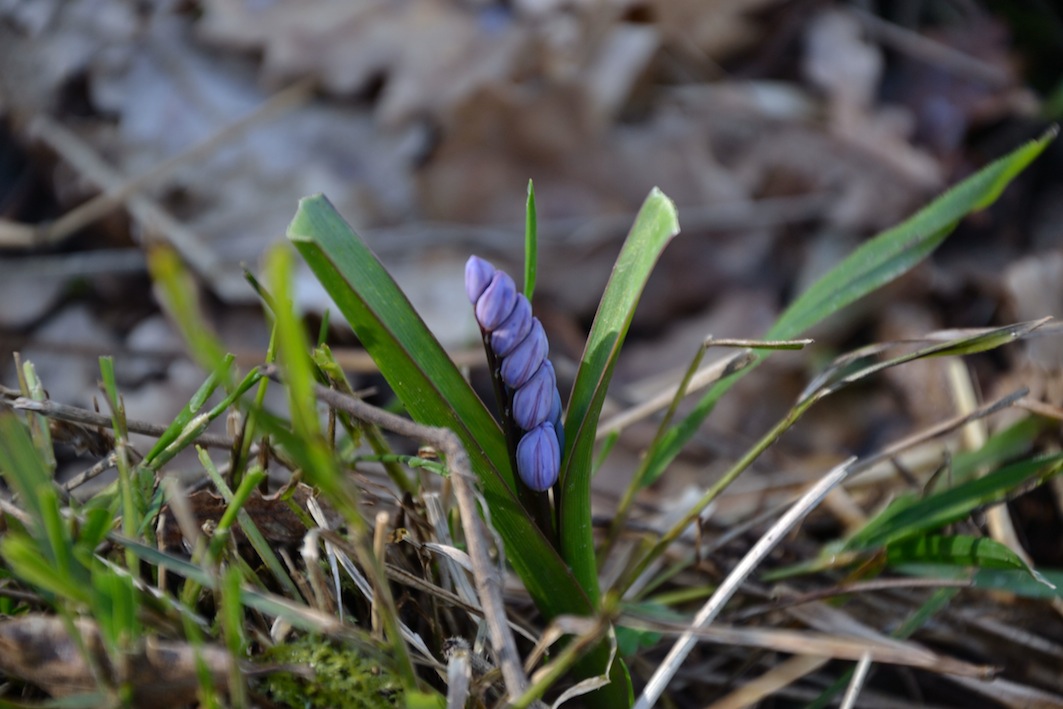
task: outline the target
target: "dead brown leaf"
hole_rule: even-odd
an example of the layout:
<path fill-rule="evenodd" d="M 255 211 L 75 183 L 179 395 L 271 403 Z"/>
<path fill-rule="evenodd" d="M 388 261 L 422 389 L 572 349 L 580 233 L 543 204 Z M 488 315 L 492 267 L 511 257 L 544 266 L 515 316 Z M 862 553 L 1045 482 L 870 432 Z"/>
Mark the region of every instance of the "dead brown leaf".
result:
<path fill-rule="evenodd" d="M 186 705 L 195 700 L 200 684 L 197 674 L 197 664 L 201 662 L 210 672 L 218 685 L 225 686 L 233 658 L 223 648 L 211 645 L 192 646 L 187 643 L 147 638 L 137 650 L 118 658 L 108 656 L 98 627 L 94 621 L 84 618 L 73 621 L 81 640 L 91 655 L 93 664 L 105 674 L 98 679 L 79 649 L 79 644 L 69 635 L 62 619 L 54 616 L 29 615 L 0 621 L 0 672 L 39 687 L 55 698 L 96 691 L 101 680 L 111 687 L 127 684 L 132 688 L 133 705 L 162 709 Z"/>
<path fill-rule="evenodd" d="M 255 490 L 243 506 L 263 536 L 270 543 L 290 548 L 300 544 L 308 529 L 282 498 L 282 493 L 264 495 Z M 225 499 L 207 490 L 201 490 L 189 495 L 187 501 L 197 526 L 202 529 L 218 522 L 230 504 Z M 161 544 L 167 548 L 180 548 L 182 544 L 182 533 L 173 515 L 167 513 L 164 507 L 162 528 L 159 535 Z M 305 510 L 308 498 L 313 494 L 312 488 L 300 483 L 292 493 L 292 501 Z M 238 526 L 233 533 L 239 544 L 246 544 L 246 537 Z M 325 510 L 335 524 L 341 523 L 339 518 L 330 508 Z"/>
<path fill-rule="evenodd" d="M 433 114 L 483 85 L 506 79 L 515 71 L 526 37 L 508 17 L 480 15 L 456 3 L 431 0 L 336 3 L 325 1 L 269 4 L 258 8 L 235 0 L 209 0 L 201 27 L 203 36 L 217 43 L 260 49 L 265 53 L 264 71 L 272 78 L 287 78 L 309 74 L 317 75 L 326 89 L 339 94 L 359 93 L 380 80 L 383 86 L 375 112 L 383 124 L 393 126 L 424 113 Z"/>

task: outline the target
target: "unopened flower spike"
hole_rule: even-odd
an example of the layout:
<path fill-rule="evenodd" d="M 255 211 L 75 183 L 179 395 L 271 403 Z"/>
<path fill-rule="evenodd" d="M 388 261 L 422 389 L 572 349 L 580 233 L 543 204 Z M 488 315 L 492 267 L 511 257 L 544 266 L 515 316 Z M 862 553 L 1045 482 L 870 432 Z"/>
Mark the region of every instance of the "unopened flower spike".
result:
<path fill-rule="evenodd" d="M 466 264 L 465 285 L 491 361 L 497 369 L 493 374 L 500 380 L 499 395 L 507 400 L 500 402 L 505 419 L 503 426 L 512 425 L 518 432 L 516 450 L 511 451 L 520 480 L 531 489 L 542 492 L 554 485 L 558 480 L 564 440 L 560 396 L 552 363 L 548 359 L 549 344 L 542 324 L 532 316 L 530 303 L 523 294 L 518 293 L 512 278 L 483 259 L 472 255 Z"/>

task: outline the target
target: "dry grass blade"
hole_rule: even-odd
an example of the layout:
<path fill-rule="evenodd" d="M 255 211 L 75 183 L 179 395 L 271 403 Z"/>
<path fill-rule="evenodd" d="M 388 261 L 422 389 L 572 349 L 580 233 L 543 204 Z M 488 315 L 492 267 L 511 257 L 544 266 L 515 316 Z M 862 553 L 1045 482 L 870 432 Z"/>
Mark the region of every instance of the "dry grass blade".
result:
<path fill-rule="evenodd" d="M 994 674 L 994 668 L 965 662 L 936 654 L 914 644 L 895 640 L 881 635 L 876 637 L 850 636 L 818 632 L 786 630 L 770 628 L 750 628 L 715 625 L 692 630 L 689 627 L 625 615 L 625 626 L 673 635 L 689 633 L 700 640 L 720 645 L 754 647 L 798 655 L 806 655 L 832 659 L 859 661 L 866 655 L 874 662 L 915 667 L 941 673 L 984 679 Z"/>
<path fill-rule="evenodd" d="M 679 638 L 649 682 L 635 705 L 635 709 L 649 709 L 660 697 L 668 683 L 678 670 L 696 642 L 695 631 L 711 623 L 743 582 L 792 528 L 819 503 L 828 492 L 843 481 L 853 468 L 855 457 L 834 468 L 804 494 L 758 541 L 721 584 L 713 595 L 697 614 L 690 629 Z"/>
<path fill-rule="evenodd" d="M 469 687 L 471 676 L 471 651 L 466 642 L 455 642 L 449 644 L 445 651 L 447 659 L 447 709 L 462 709 L 466 704 L 469 694 Z"/>
<path fill-rule="evenodd" d="M 872 662 L 872 657 L 870 653 L 865 653 L 860 659 L 848 687 L 842 702 L 840 709 L 853 709 L 856 705 L 856 701 L 859 696 L 865 681 Z"/>
<path fill-rule="evenodd" d="M 755 679 L 748 681 L 725 696 L 709 705 L 706 709 L 744 709 L 763 699 L 774 695 L 809 674 L 813 673 L 828 662 L 830 658 L 805 655 L 793 657 L 775 665 Z"/>
<path fill-rule="evenodd" d="M 314 85 L 313 81 L 305 79 L 279 91 L 244 117 L 226 125 L 202 142 L 179 154 L 155 166 L 148 172 L 108 188 L 102 193 L 71 210 L 39 231 L 37 245 L 57 243 L 74 232 L 103 217 L 134 195 L 165 181 L 180 167 L 195 160 L 202 158 L 240 138 L 257 124 L 302 104 L 310 97 Z"/>
<path fill-rule="evenodd" d="M 248 295 L 246 285 L 239 274 L 224 271 L 215 253 L 205 245 L 201 236 L 184 224 L 156 202 L 145 195 L 135 193 L 126 197 L 125 204 L 131 215 L 142 224 L 153 239 L 162 235 L 222 298 L 233 301 L 247 300 Z M 59 154 L 79 173 L 102 190 L 113 191 L 123 189 L 127 182 L 124 176 L 106 162 L 95 149 L 61 124 L 41 114 L 34 121 L 32 132 Z"/>
<path fill-rule="evenodd" d="M 1001 678 L 997 678 L 989 681 L 980 681 L 976 679 L 957 677 L 953 681 L 1006 707 L 1029 707 L 1039 709 L 1063 709 L 1063 696 Z"/>
<path fill-rule="evenodd" d="M 654 414 L 670 406 L 681 385 L 677 383 L 670 386 L 651 398 L 614 416 L 600 424 L 596 434 L 596 439 L 600 440 L 613 433 L 618 433 L 629 426 Z M 705 366 L 697 371 L 691 379 L 685 393 L 687 395 L 694 393 L 750 365 L 756 360 L 749 351 L 737 353 L 723 360 Z"/>
<path fill-rule="evenodd" d="M 381 428 L 403 436 L 423 441 L 439 449 L 445 455 L 460 512 L 473 567 L 473 573 L 491 639 L 496 651 L 507 690 L 512 698 L 521 695 L 527 685 L 527 679 L 521 667 L 514 637 L 508 628 L 504 601 L 501 594 L 502 582 L 498 569 L 491 562 L 487 530 L 476 508 L 476 498 L 470 481 L 475 479 L 469 467 L 467 454 L 454 433 L 446 429 L 424 426 L 369 405 L 360 400 L 317 384 L 314 394 L 318 399 L 335 408 Z"/>

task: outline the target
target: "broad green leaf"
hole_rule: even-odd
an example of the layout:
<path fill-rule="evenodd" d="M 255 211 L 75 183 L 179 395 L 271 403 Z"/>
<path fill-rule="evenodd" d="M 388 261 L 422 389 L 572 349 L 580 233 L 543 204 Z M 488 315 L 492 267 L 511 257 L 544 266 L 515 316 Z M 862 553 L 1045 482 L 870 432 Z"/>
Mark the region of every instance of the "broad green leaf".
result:
<path fill-rule="evenodd" d="M 765 339 L 793 339 L 827 317 L 907 272 L 936 249 L 966 214 L 991 205 L 1012 179 L 1036 158 L 1056 136 L 1054 130 L 985 167 L 946 192 L 907 220 L 869 240 L 810 287 L 783 313 L 766 335 Z M 659 475 L 698 430 L 721 396 L 742 377 L 752 371 L 752 366 L 716 384 L 705 394 L 687 417 L 664 435 L 648 454 L 653 460 L 647 468 L 651 476 Z M 769 356 L 771 352 L 758 352 L 758 363 Z"/>
<path fill-rule="evenodd" d="M 987 475 L 965 482 L 954 487 L 921 499 L 909 495 L 896 500 L 847 541 L 843 551 L 873 549 L 935 530 L 966 517 L 977 508 L 1005 499 L 1007 495 L 1032 480 L 1044 481 L 1063 470 L 1063 454 L 1055 454 L 1026 460 L 1006 466 Z"/>
<path fill-rule="evenodd" d="M 598 308 L 584 351 L 569 400 L 565 426 L 566 446 L 560 480 L 559 526 L 563 553 L 587 595 L 596 603 L 600 594 L 591 523 L 590 482 L 593 470 L 593 452 L 599 416 L 618 355 L 645 285 L 662 251 L 680 230 L 674 203 L 655 187 L 646 199 L 618 257 Z"/>
<path fill-rule="evenodd" d="M 890 566 L 908 563 L 929 563 L 993 569 L 1017 569 L 1029 572 L 1029 568 L 1018 555 L 1006 546 L 991 538 L 962 535 L 949 536 L 937 535 L 927 535 L 888 544 L 886 548 L 887 562 Z"/>
<path fill-rule="evenodd" d="M 492 522 L 502 536 L 507 556 L 541 609 L 550 617 L 565 613 L 587 614 L 593 611 L 590 603 L 556 551 L 526 513 L 517 498 L 508 453 L 500 427 L 417 314 L 399 287 L 362 240 L 322 195 L 301 199 L 299 208 L 287 234 L 338 307 L 414 420 L 423 424 L 449 428 L 459 436 L 482 483 L 484 494 L 492 513 Z M 463 284 L 455 282 L 454 287 L 460 290 Z"/>

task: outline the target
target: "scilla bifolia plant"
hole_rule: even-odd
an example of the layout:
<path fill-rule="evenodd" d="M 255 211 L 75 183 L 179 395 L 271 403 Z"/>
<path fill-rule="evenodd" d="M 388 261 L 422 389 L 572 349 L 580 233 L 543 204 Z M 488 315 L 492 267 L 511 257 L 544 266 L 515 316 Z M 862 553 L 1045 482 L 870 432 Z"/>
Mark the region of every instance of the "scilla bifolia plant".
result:
<path fill-rule="evenodd" d="M 553 371 L 546 359 L 547 343 L 541 325 L 532 317 L 527 297 L 535 278 L 534 214 L 529 208 L 524 296 L 519 295 L 511 278 L 477 257 L 469 260 L 465 284 L 484 338 L 502 412 L 501 426 L 484 405 L 369 248 L 321 195 L 303 199 L 288 235 L 325 287 L 413 419 L 423 424 L 450 428 L 465 447 L 509 561 L 547 620 L 571 614 L 598 618 L 599 639 L 608 635 L 612 616 L 626 589 L 739 473 L 800 416 L 800 411 L 780 423 L 721 479 L 713 483 L 684 519 L 631 561 L 617 586 L 604 596 L 600 587 L 590 509 L 592 462 L 599 417 L 613 369 L 643 288 L 662 250 L 679 231 L 675 206 L 655 188 L 643 205 L 621 251 L 596 313 L 568 400 L 562 427 Z M 991 205 L 1014 176 L 1041 153 L 1053 136 L 1048 134 L 984 168 L 904 222 L 868 241 L 803 293 L 765 335 L 771 340 L 794 339 L 824 318 L 905 273 L 933 251 L 968 212 Z M 720 398 L 751 366 L 710 386 L 687 415 L 673 422 L 669 416 L 647 451 L 632 483 L 640 488 L 654 482 L 694 434 Z M 590 648 L 575 666 L 576 676 L 608 678 L 608 683 L 582 700 L 584 704 L 612 708 L 632 705 L 633 699 L 628 671 L 604 641 Z M 554 510 L 541 504 L 546 489 L 553 487 Z M 750 359 L 753 365 L 771 355 L 771 350 L 756 350 Z"/>
<path fill-rule="evenodd" d="M 559 480 L 564 439 L 561 400 L 552 363 L 548 359 L 548 341 L 541 322 L 531 315 L 530 300 L 522 293 L 517 293 L 513 279 L 483 259 L 473 255 L 465 266 L 465 286 L 481 331 L 512 465 L 521 484 L 530 490 L 523 498 L 530 499 L 532 513 L 541 529 L 553 540 L 554 536 L 551 514 L 545 492 Z"/>

